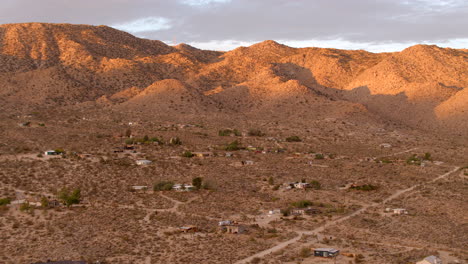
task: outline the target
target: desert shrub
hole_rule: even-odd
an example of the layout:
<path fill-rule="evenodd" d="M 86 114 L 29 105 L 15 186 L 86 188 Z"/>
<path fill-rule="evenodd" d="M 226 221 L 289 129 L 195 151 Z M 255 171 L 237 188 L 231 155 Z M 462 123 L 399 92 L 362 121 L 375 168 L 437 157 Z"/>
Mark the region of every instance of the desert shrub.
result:
<path fill-rule="evenodd" d="M 255 129 L 251 129 L 248 131 L 248 135 L 250 136 L 254 136 L 259 137 L 265 136 L 265 132 L 264 134 L 261 130 Z"/>
<path fill-rule="evenodd" d="M 186 152 L 183 152 L 182 156 L 188 158 L 190 158 L 194 156 L 194 154 L 193 153 L 189 151 L 184 151 Z"/>
<path fill-rule="evenodd" d="M 53 150 L 59 154 L 64 154 L 65 153 L 64 149 L 60 148 Z"/>
<path fill-rule="evenodd" d="M 45 208 L 49 207 L 49 201 L 47 197 L 42 197 L 41 200 L 41 207 Z"/>
<path fill-rule="evenodd" d="M 59 191 L 57 195 L 58 199 L 68 207 L 74 204 L 78 204 L 80 203 L 81 195 L 81 190 L 79 189 L 75 189 L 72 191 L 68 190 L 67 188 L 63 188 L 63 189 Z"/>
<path fill-rule="evenodd" d="M 421 165 L 421 159 L 415 154 L 413 154 L 413 155 L 409 157 L 406 161 L 407 164 L 412 165 Z"/>
<path fill-rule="evenodd" d="M 280 186 L 278 183 L 277 185 L 275 185 L 272 189 L 276 191 L 277 190 L 279 190 Z"/>
<path fill-rule="evenodd" d="M 7 197 L 5 198 L 1 198 L 0 201 L 0 206 L 6 205 L 11 203 L 11 199 Z"/>
<path fill-rule="evenodd" d="M 165 191 L 172 190 L 174 183 L 169 181 L 162 181 L 155 184 L 154 183 L 153 190 L 156 191 Z"/>
<path fill-rule="evenodd" d="M 274 179 L 271 175 L 268 179 L 268 184 L 270 185 L 274 185 Z"/>
<path fill-rule="evenodd" d="M 302 258 L 306 258 L 310 256 L 311 254 L 311 249 L 307 247 L 303 247 L 300 251 L 300 255 Z"/>
<path fill-rule="evenodd" d="M 310 183 L 311 187 L 312 188 L 316 190 L 322 189 L 321 188 L 321 184 L 320 182 L 316 180 L 312 180 Z"/>
<path fill-rule="evenodd" d="M 377 190 L 378 188 L 378 187 L 371 184 L 364 184 L 366 185 L 352 186 L 351 189 L 353 189 L 361 191 L 370 191 Z"/>
<path fill-rule="evenodd" d="M 196 177 L 192 179 L 192 184 L 196 189 L 200 189 L 202 188 L 203 180 L 201 177 Z"/>
<path fill-rule="evenodd" d="M 287 140 L 285 141 L 290 142 L 301 142 L 302 140 L 297 136 L 291 136 L 285 139 Z"/>
<path fill-rule="evenodd" d="M 286 209 L 281 209 L 280 212 L 284 217 L 285 215 L 285 217 L 290 215 L 290 210 L 291 212 L 290 208 L 284 208 Z"/>
<path fill-rule="evenodd" d="M 125 132 L 125 136 L 129 138 L 132 134 L 132 133 L 131 129 L 127 129 Z"/>
<path fill-rule="evenodd" d="M 313 202 L 312 202 L 308 200 L 299 200 L 301 201 L 297 201 L 290 204 L 293 206 L 299 208 L 303 208 L 313 205 Z"/>
<path fill-rule="evenodd" d="M 225 148 L 226 151 L 235 151 L 240 149 L 240 144 L 237 140 L 235 141 L 234 141 L 228 144 Z"/>
<path fill-rule="evenodd" d="M 46 124 L 42 123 L 37 124 L 42 127 L 45 127 L 45 125 Z"/>
<path fill-rule="evenodd" d="M 219 130 L 218 135 L 221 136 L 230 136 L 233 132 L 233 131 L 229 129 L 225 129 L 223 130 Z"/>
<path fill-rule="evenodd" d="M 426 152 L 423 157 L 423 159 L 428 161 L 432 161 L 432 158 L 431 153 L 427 152 Z"/>
<path fill-rule="evenodd" d="M 169 144 L 174 145 L 181 145 L 182 143 L 180 139 L 181 138 L 175 137 L 170 139 Z"/>
<path fill-rule="evenodd" d="M 318 154 L 315 154 L 315 159 L 319 160 L 324 159 L 324 155 L 320 153 L 316 153 Z"/>
<path fill-rule="evenodd" d="M 29 203 L 26 202 L 26 203 L 21 204 L 19 208 L 20 211 L 25 212 L 30 211 L 32 209 Z"/>
<path fill-rule="evenodd" d="M 125 140 L 125 144 L 130 145 L 135 143 L 135 140 L 131 138 Z"/>

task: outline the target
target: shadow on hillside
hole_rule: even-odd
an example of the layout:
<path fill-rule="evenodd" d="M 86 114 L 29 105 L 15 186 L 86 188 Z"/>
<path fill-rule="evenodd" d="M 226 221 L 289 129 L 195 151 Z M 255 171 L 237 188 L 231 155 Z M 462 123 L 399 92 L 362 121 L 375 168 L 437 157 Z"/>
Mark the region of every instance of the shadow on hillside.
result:
<path fill-rule="evenodd" d="M 366 86 L 357 87 L 351 90 L 343 90 L 324 86 L 319 83 L 311 71 L 311 70 L 292 63 L 278 63 L 273 66 L 275 73 L 285 81 L 292 79 L 297 80 L 303 85 L 307 87 L 312 91 L 319 95 L 325 96 L 331 99 L 347 101 L 364 105 L 369 111 L 383 117 L 386 121 L 401 122 L 411 127 L 423 129 L 431 129 L 435 126 L 440 126 L 439 122 L 436 117 L 434 110 L 436 103 L 410 101 L 404 92 L 395 95 L 379 94 L 372 94 L 369 88 Z"/>

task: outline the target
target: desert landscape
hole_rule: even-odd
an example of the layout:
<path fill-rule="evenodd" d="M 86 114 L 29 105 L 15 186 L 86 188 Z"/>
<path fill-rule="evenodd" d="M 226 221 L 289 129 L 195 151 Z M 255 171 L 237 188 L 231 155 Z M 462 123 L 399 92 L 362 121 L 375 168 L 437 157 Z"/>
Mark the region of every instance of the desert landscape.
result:
<path fill-rule="evenodd" d="M 416 44 L 400 52 L 373 53 L 362 50 L 345 50 L 321 48 L 294 48 L 269 40 L 226 52 L 203 50 L 184 44 L 171 46 L 159 41 L 140 38 L 110 27 L 69 24 L 24 23 L 0 25 L 0 243 L 0 263 L 41 263 L 49 261 L 78 261 L 56 263 L 271 263 L 355 263 L 404 264 L 417 263 L 430 256 L 451 264 L 468 262 L 468 202 L 468 50 Z"/>

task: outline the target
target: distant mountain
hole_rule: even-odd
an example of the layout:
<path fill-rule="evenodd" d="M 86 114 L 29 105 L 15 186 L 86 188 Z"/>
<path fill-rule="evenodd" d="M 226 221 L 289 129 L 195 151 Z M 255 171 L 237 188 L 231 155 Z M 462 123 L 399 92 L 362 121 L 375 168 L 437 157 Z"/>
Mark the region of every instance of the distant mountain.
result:
<path fill-rule="evenodd" d="M 109 107 L 125 111 L 147 111 L 161 113 L 213 113 L 267 115 L 301 112 L 345 113 L 349 115 L 368 112 L 381 118 L 425 129 L 443 126 L 456 133 L 468 123 L 468 53 L 466 49 L 459 50 L 434 46 L 418 45 L 406 49 L 401 52 L 376 54 L 360 50 L 345 50 L 314 48 L 292 48 L 270 40 L 247 47 L 241 47 L 228 52 L 206 51 L 184 44 L 171 47 L 160 41 L 141 39 L 124 32 L 105 26 L 29 23 L 0 25 L 0 96 L 4 102 L 4 108 L 23 108 L 66 105 L 78 105 L 84 102 L 95 102 L 97 107 Z"/>

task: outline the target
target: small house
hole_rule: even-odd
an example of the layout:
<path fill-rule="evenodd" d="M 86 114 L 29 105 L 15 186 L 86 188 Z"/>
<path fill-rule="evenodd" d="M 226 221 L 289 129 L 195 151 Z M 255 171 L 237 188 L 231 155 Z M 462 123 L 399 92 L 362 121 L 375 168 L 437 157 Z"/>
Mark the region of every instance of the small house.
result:
<path fill-rule="evenodd" d="M 137 191 L 142 190 L 147 190 L 148 188 L 148 186 L 132 186 L 132 189 Z"/>
<path fill-rule="evenodd" d="M 152 161 L 148 160 L 137 160 L 136 163 L 138 165 L 148 165 L 152 163 Z"/>
<path fill-rule="evenodd" d="M 54 150 L 48 150 L 44 152 L 44 155 L 49 156 L 53 156 L 60 155 L 60 153 Z"/>
<path fill-rule="evenodd" d="M 231 225 L 224 226 L 226 231 L 226 233 L 233 234 L 241 234 L 246 232 L 247 231 L 245 225 L 233 224 Z"/>
<path fill-rule="evenodd" d="M 248 160 L 246 161 L 242 161 L 242 165 L 247 165 L 245 166 L 254 165 L 254 161 Z"/>
<path fill-rule="evenodd" d="M 305 189 L 310 187 L 310 184 L 309 183 L 301 182 L 295 182 L 297 183 L 292 183 L 293 187 L 299 189 Z"/>
<path fill-rule="evenodd" d="M 390 148 L 393 146 L 391 144 L 387 143 L 384 143 L 380 144 L 380 147 L 383 148 Z"/>
<path fill-rule="evenodd" d="M 406 209 L 402 208 L 397 208 L 393 209 L 391 208 L 387 208 L 386 207 L 385 212 L 390 212 L 394 214 L 395 215 L 401 215 L 408 214 L 408 211 Z"/>
<path fill-rule="evenodd" d="M 218 224 L 220 226 L 225 226 L 234 224 L 234 221 L 229 220 L 225 220 L 223 221 L 219 221 Z"/>
<path fill-rule="evenodd" d="M 279 214 L 281 213 L 281 210 L 279 209 L 273 209 L 275 210 L 271 210 L 267 213 L 270 215 Z"/>
<path fill-rule="evenodd" d="M 319 214 L 321 211 L 318 209 L 312 208 L 308 207 L 310 208 L 299 208 L 291 209 L 290 213 L 292 214 L 290 215 L 308 215 Z"/>
<path fill-rule="evenodd" d="M 176 191 L 191 191 L 195 190 L 195 187 L 193 185 L 189 184 L 174 184 L 172 189 Z"/>
<path fill-rule="evenodd" d="M 233 157 L 233 153 L 229 152 L 227 152 L 226 154 L 225 152 L 225 157 Z"/>
<path fill-rule="evenodd" d="M 338 256 L 339 254 L 339 250 L 332 248 L 316 248 L 318 249 L 314 249 L 314 256 L 318 257 L 333 258 Z"/>
<path fill-rule="evenodd" d="M 416 262 L 416 264 L 442 264 L 442 260 L 441 259 L 437 257 L 432 255 L 433 256 L 429 256 L 420 261 Z"/>
<path fill-rule="evenodd" d="M 257 148 L 253 146 L 249 145 L 249 147 L 248 145 L 246 149 L 250 151 L 254 151 L 258 149 Z"/>
<path fill-rule="evenodd" d="M 184 227 L 179 227 L 179 230 L 184 233 L 193 233 L 198 232 L 198 230 L 196 226 L 182 226 Z"/>
<path fill-rule="evenodd" d="M 208 157 L 213 156 L 213 153 L 211 152 L 192 152 L 192 153 L 194 156 L 203 158 L 204 157 Z"/>

